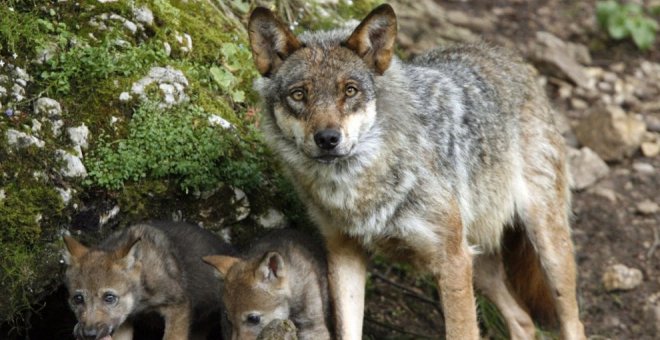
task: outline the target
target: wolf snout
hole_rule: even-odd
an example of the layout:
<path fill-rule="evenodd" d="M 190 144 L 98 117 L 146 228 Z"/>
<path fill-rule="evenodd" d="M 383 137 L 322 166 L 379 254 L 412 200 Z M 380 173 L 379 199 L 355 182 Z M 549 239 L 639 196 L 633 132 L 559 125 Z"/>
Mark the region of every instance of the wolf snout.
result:
<path fill-rule="evenodd" d="M 110 335 L 110 330 L 108 326 L 102 325 L 83 325 L 79 323 L 74 327 L 74 335 L 77 340 L 96 340 L 107 339 Z"/>
<path fill-rule="evenodd" d="M 315 144 L 320 148 L 324 150 L 334 150 L 341 141 L 342 137 L 341 132 L 335 129 L 325 129 L 317 132 L 314 136 Z"/>

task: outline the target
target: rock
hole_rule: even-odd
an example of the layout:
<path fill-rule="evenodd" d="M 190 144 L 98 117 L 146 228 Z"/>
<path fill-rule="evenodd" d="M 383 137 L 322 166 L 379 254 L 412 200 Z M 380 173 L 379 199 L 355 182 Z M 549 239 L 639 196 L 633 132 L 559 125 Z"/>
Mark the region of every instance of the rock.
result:
<path fill-rule="evenodd" d="M 288 320 L 274 319 L 265 327 L 263 329 L 258 336 L 256 340 L 298 340 L 297 331 L 295 326 L 292 321 Z"/>
<path fill-rule="evenodd" d="M 119 97 L 119 100 L 122 102 L 129 102 L 127 101 L 131 100 L 131 96 L 130 96 L 129 92 L 122 92 Z"/>
<path fill-rule="evenodd" d="M 655 169 L 653 165 L 643 162 L 635 161 L 632 166 L 635 171 L 639 173 L 649 175 L 649 174 L 653 174 L 655 173 Z"/>
<path fill-rule="evenodd" d="M 644 118 L 648 131 L 656 132 L 660 132 L 660 116 L 650 115 L 645 115 Z"/>
<path fill-rule="evenodd" d="M 228 129 L 233 128 L 233 125 L 229 122 L 223 118 L 217 115 L 210 115 L 208 119 L 209 125 L 214 126 L 219 126 L 225 129 Z"/>
<path fill-rule="evenodd" d="M 644 215 L 652 215 L 660 211 L 660 208 L 658 204 L 648 199 L 646 199 L 643 201 L 638 203 L 636 207 L 637 211 L 638 212 Z"/>
<path fill-rule="evenodd" d="M 615 264 L 608 267 L 605 271 L 602 277 L 602 281 L 607 292 L 619 290 L 631 290 L 639 286 L 642 282 L 643 276 L 641 270 L 634 268 L 630 268 L 622 264 Z"/>
<path fill-rule="evenodd" d="M 234 188 L 234 197 L 231 198 L 231 203 L 235 210 L 235 215 L 234 217 L 236 222 L 243 220 L 249 216 L 250 210 L 250 204 L 246 195 L 244 191 L 238 188 Z"/>
<path fill-rule="evenodd" d="M 131 93 L 145 100 L 146 98 L 145 90 L 148 85 L 156 84 L 165 97 L 162 106 L 171 106 L 188 100 L 188 96 L 184 93 L 188 85 L 188 81 L 182 71 L 173 68 L 169 67 L 153 67 L 149 72 L 147 76 L 132 84 Z"/>
<path fill-rule="evenodd" d="M 571 107 L 576 110 L 584 110 L 588 108 L 589 106 L 589 104 L 585 101 L 581 99 L 573 97 L 573 98 L 570 99 Z"/>
<path fill-rule="evenodd" d="M 611 204 L 616 204 L 618 200 L 617 193 L 613 190 L 609 188 L 602 187 L 598 186 L 600 187 L 595 187 L 591 192 L 596 195 L 604 198 L 608 200 Z"/>
<path fill-rule="evenodd" d="M 59 194 L 64 204 L 64 205 L 68 205 L 72 197 L 72 190 L 69 188 L 65 188 L 67 189 L 56 187 L 55 189 Z"/>
<path fill-rule="evenodd" d="M 627 114 L 618 106 L 608 106 L 606 107 L 596 107 L 590 110 L 587 117 L 581 120 L 574 130 L 579 142 L 595 151 L 600 157 L 606 161 L 618 161 L 633 154 L 639 147 L 646 131 L 646 126 L 642 120 L 635 116 Z"/>
<path fill-rule="evenodd" d="M 83 123 L 81 126 L 68 128 L 67 130 L 70 139 L 75 146 L 79 146 L 83 149 L 87 149 L 88 147 L 89 130 L 87 126 Z"/>
<path fill-rule="evenodd" d="M 192 43 L 192 39 L 190 35 L 186 33 L 182 34 L 176 33 L 175 38 L 180 45 L 180 50 L 185 53 L 189 53 L 192 52 L 193 47 Z"/>
<path fill-rule="evenodd" d="M 55 137 L 59 137 L 61 133 L 61 129 L 64 125 L 64 121 L 60 119 L 57 119 L 52 121 L 51 129 L 53 134 Z"/>
<path fill-rule="evenodd" d="M 642 154 L 646 157 L 650 158 L 655 157 L 659 154 L 660 154 L 660 144 L 657 142 L 645 142 L 641 144 L 641 148 Z"/>
<path fill-rule="evenodd" d="M 283 228 L 287 225 L 287 220 L 285 216 L 281 211 L 271 208 L 270 207 L 266 213 L 258 217 L 257 222 L 259 225 L 266 229 L 279 228 Z"/>
<path fill-rule="evenodd" d="M 653 325 L 656 333 L 660 333 L 660 292 L 659 292 L 652 295 L 648 298 L 646 303 L 644 307 L 645 314 L 646 316 L 647 322 Z"/>
<path fill-rule="evenodd" d="M 32 136 L 14 129 L 8 129 L 6 132 L 7 144 L 14 147 L 21 148 L 28 147 L 33 145 L 39 148 L 43 148 L 45 145 L 44 141 L 34 136 Z"/>
<path fill-rule="evenodd" d="M 587 147 L 583 147 L 582 149 L 578 150 L 571 148 L 568 149 L 569 163 L 569 171 L 572 181 L 571 179 L 572 188 L 576 190 L 581 190 L 590 186 L 600 179 L 606 176 L 609 172 L 609 168 L 605 162 L 595 153 Z"/>
<path fill-rule="evenodd" d="M 43 97 L 36 100 L 33 106 L 35 114 L 41 115 L 45 116 L 49 118 L 58 118 L 62 115 L 62 110 L 60 104 L 55 100 L 47 97 Z"/>
<path fill-rule="evenodd" d="M 571 52 L 571 46 L 549 32 L 540 31 L 536 33 L 536 45 L 532 47 L 531 58 L 540 64 L 549 66 L 554 69 L 577 85 L 588 89 L 594 87 L 594 81 L 588 75 L 585 70 L 576 59 L 577 55 L 585 52 Z"/>
<path fill-rule="evenodd" d="M 134 18 L 137 22 L 146 26 L 152 26 L 154 21 L 154 17 L 153 13 L 148 7 L 144 6 L 143 7 L 139 7 L 134 9 L 133 12 L 133 16 Z"/>
<path fill-rule="evenodd" d="M 85 167 L 80 158 L 67 152 L 63 150 L 57 150 L 56 153 L 61 158 L 63 162 L 63 166 L 60 170 L 60 174 L 65 177 L 74 178 L 82 177 L 83 178 L 87 176 L 87 172 Z"/>

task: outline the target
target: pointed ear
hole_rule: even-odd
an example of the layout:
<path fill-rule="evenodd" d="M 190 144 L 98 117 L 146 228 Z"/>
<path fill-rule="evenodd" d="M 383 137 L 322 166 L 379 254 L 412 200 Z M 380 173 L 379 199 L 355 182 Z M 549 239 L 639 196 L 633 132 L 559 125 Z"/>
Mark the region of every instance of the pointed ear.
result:
<path fill-rule="evenodd" d="M 217 255 L 206 256 L 202 257 L 202 260 L 216 269 L 220 275 L 221 278 L 225 278 L 230 268 L 235 264 L 241 261 L 239 258 L 229 256 Z"/>
<path fill-rule="evenodd" d="M 396 16 L 391 6 L 387 4 L 383 4 L 372 10 L 353 32 L 343 45 L 357 53 L 371 67 L 379 74 L 383 74 L 389 66 L 394 52 L 394 45 L 397 33 L 397 25 Z"/>
<path fill-rule="evenodd" d="M 138 238 L 133 241 L 128 243 L 115 251 L 114 254 L 115 258 L 123 265 L 125 269 L 132 269 L 135 264 L 137 260 L 141 238 Z"/>
<path fill-rule="evenodd" d="M 70 265 L 74 263 L 88 252 L 88 248 L 83 245 L 73 238 L 67 235 L 64 235 L 63 238 L 65 245 L 63 253 L 64 259 L 66 265 Z"/>
<path fill-rule="evenodd" d="M 257 69 L 261 75 L 268 77 L 280 66 L 287 57 L 302 46 L 293 33 L 288 29 L 286 25 L 276 18 L 270 10 L 262 7 L 257 7 L 252 13 L 249 19 L 248 28 L 249 38 L 253 57 Z"/>
<path fill-rule="evenodd" d="M 263 281 L 268 282 L 275 280 L 279 280 L 283 279 L 286 275 L 286 270 L 284 262 L 282 257 L 279 253 L 275 252 L 268 252 L 263 258 L 256 272 L 257 277 L 260 277 Z"/>

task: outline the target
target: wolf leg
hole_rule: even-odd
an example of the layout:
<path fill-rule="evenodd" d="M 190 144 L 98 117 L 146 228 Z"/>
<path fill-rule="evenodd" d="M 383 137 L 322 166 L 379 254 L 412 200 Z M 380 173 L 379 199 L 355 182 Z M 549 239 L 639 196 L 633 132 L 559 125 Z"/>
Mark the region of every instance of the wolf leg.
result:
<path fill-rule="evenodd" d="M 555 185 L 556 191 L 538 188 L 529 192 L 536 198 L 521 211 L 521 217 L 528 236 L 538 254 L 543 271 L 550 287 L 552 296 L 555 303 L 560 324 L 561 337 L 566 340 L 585 339 L 584 328 L 580 320 L 576 295 L 576 268 L 573 245 L 571 238 L 568 215 L 568 196 L 566 192 L 567 188 L 561 183 Z M 563 176 L 558 175 L 556 182 L 563 181 Z M 548 197 L 550 192 L 556 193 L 553 197 Z"/>
<path fill-rule="evenodd" d="M 362 338 L 362 330 L 364 307 L 366 276 L 366 257 L 360 244 L 355 240 L 345 236 L 338 232 L 331 232 L 325 234 L 328 251 L 328 276 L 330 293 L 333 303 L 336 333 L 337 339 L 346 340 L 356 340 Z"/>
<path fill-rule="evenodd" d="M 165 324 L 165 330 L 163 338 L 165 340 L 176 340 L 187 339 L 189 338 L 190 316 L 190 306 L 186 303 L 183 304 L 165 307 L 161 309 L 161 313 L 164 318 Z"/>
<path fill-rule="evenodd" d="M 112 337 L 113 340 L 132 340 L 133 338 L 133 327 L 130 321 L 125 321 L 114 333 Z"/>
<path fill-rule="evenodd" d="M 491 302 L 495 304 L 506 321 L 511 339 L 517 340 L 528 339 L 534 339 L 535 335 L 535 328 L 532 320 L 528 314 L 519 304 L 514 297 L 507 283 L 506 275 L 500 254 L 479 254 L 474 261 L 474 280 L 475 288 L 487 297 Z"/>

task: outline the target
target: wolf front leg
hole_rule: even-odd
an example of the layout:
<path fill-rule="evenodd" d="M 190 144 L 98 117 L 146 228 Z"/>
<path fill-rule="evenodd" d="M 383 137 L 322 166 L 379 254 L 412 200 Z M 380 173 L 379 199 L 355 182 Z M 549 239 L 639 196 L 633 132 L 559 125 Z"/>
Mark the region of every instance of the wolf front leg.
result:
<path fill-rule="evenodd" d="M 445 320 L 446 339 L 453 340 L 472 340 L 479 339 L 479 331 L 477 322 L 476 305 L 473 288 L 472 263 L 472 256 L 464 239 L 463 226 L 458 207 L 442 218 L 443 222 L 441 225 L 445 228 L 441 254 L 439 261 L 430 261 L 431 265 L 437 268 L 431 268 L 436 275 L 437 282 L 440 293 Z"/>
<path fill-rule="evenodd" d="M 333 232 L 325 235 L 328 252 L 328 275 L 330 295 L 333 302 L 336 337 L 341 340 L 356 340 L 362 337 L 366 276 L 366 258 L 362 247 L 357 241 L 338 232 Z"/>
<path fill-rule="evenodd" d="M 176 340 L 189 339 L 189 332 L 191 317 L 191 309 L 189 303 L 183 303 L 176 305 L 168 306 L 161 309 L 161 313 L 165 322 L 165 328 L 163 340 Z"/>

